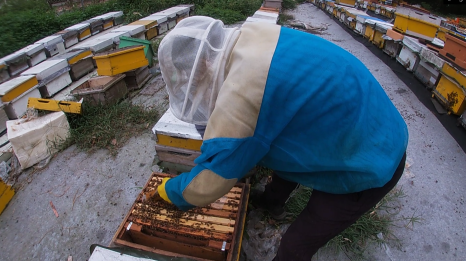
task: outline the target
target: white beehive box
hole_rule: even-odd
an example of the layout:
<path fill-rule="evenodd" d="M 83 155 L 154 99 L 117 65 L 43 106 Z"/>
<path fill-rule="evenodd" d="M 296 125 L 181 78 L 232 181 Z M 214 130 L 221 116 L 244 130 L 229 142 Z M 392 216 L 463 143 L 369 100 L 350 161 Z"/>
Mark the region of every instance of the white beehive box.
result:
<path fill-rule="evenodd" d="M 113 21 L 115 18 L 113 14 L 109 13 L 105 14 L 98 16 L 92 19 L 101 19 L 103 22 L 103 29 L 106 30 L 113 27 L 114 26 L 114 22 Z"/>
<path fill-rule="evenodd" d="M 177 22 L 177 17 L 178 13 L 182 12 L 186 10 L 189 14 L 189 7 L 173 7 L 168 9 L 152 14 L 153 15 L 162 16 L 166 16 L 167 17 L 168 27 L 169 30 L 175 27 Z"/>
<path fill-rule="evenodd" d="M 59 59 L 55 60 L 49 60 L 42 63 L 22 73 L 22 75 L 35 75 L 39 83 L 39 90 L 43 98 L 47 98 L 52 96 L 67 86 L 72 82 L 71 78 L 69 74 L 69 68 L 67 60 L 63 59 Z"/>
<path fill-rule="evenodd" d="M 55 34 L 57 35 L 61 35 L 63 39 L 64 43 L 65 49 L 68 49 L 79 42 L 79 34 L 78 30 L 73 29 L 71 30 L 64 30 L 57 33 Z"/>
<path fill-rule="evenodd" d="M 68 138 L 70 127 L 64 112 L 54 112 L 41 117 L 26 121 L 21 119 L 9 121 L 7 122 L 8 138 L 20 163 L 22 169 L 28 168 L 52 155 L 57 152 L 60 144 Z"/>
<path fill-rule="evenodd" d="M 0 84 L 10 79 L 10 74 L 9 76 L 8 68 L 6 64 L 3 60 L 0 59 Z"/>
<path fill-rule="evenodd" d="M 37 43 L 28 46 L 18 51 L 19 52 L 25 52 L 28 57 L 28 64 L 31 68 L 32 67 L 36 65 L 45 60 L 46 60 L 47 57 L 45 52 L 45 48 L 43 44 L 37 44 Z"/>
<path fill-rule="evenodd" d="M 35 75 L 38 81 L 40 82 L 52 77 L 52 75 L 61 70 L 67 67 L 68 65 L 67 61 L 64 59 L 58 59 L 56 60 L 48 60 L 29 69 L 21 74 L 22 75 Z"/>
<path fill-rule="evenodd" d="M 27 55 L 26 53 L 19 51 L 4 57 L 1 59 L 7 66 L 10 77 L 13 77 L 18 75 L 29 67 L 27 60 L 28 60 Z"/>
<path fill-rule="evenodd" d="M 411 37 L 405 36 L 404 37 L 402 42 L 403 46 L 402 49 L 396 58 L 398 62 L 402 64 L 408 71 L 414 71 L 419 62 L 420 59 L 419 54 L 423 45 L 416 39 Z"/>
<path fill-rule="evenodd" d="M 77 24 L 67 28 L 64 30 L 74 30 L 78 31 L 78 40 L 81 41 L 82 41 L 90 37 L 91 37 L 90 24 L 86 22 L 82 22 L 84 23 Z"/>
<path fill-rule="evenodd" d="M 7 103 L 13 100 L 19 96 L 23 93 L 34 87 L 38 85 L 38 82 L 35 75 L 28 75 L 24 76 L 19 76 L 1 84 L 0 85 L 0 98 L 2 103 Z"/>
<path fill-rule="evenodd" d="M 4 109 L 6 105 L 0 102 L 0 133 L 3 133 L 6 129 L 6 121 L 10 120 L 9 119 Z M 0 146 L 1 145 L 4 143 L 0 142 Z"/>
<path fill-rule="evenodd" d="M 3 161 L 8 161 L 11 157 L 13 154 L 13 152 L 11 144 L 8 139 L 7 133 L 5 132 L 4 134 L 0 136 L 0 162 Z M 6 122 L 5 125 L 6 127 Z"/>
<path fill-rule="evenodd" d="M 51 57 L 60 53 L 64 53 L 65 52 L 65 48 L 63 38 L 59 35 L 53 35 L 42 39 L 36 42 L 36 44 L 43 44 L 46 50 L 46 53 L 47 57 Z"/>
<path fill-rule="evenodd" d="M 423 46 L 419 54 L 420 60 L 418 65 L 414 72 L 415 77 L 419 79 L 427 88 L 432 89 L 435 87 L 439 79 L 441 73 L 440 72 L 445 62 L 442 58 L 438 57 L 436 53 L 430 50 L 425 46 Z"/>
<path fill-rule="evenodd" d="M 121 11 L 117 11 L 113 12 L 110 12 L 106 14 L 112 15 L 114 19 L 113 21 L 115 26 L 120 24 L 123 23 L 123 12 Z"/>
<path fill-rule="evenodd" d="M 41 95 L 37 85 L 23 93 L 12 101 L 7 103 L 4 108 L 5 111 L 9 119 L 11 120 L 19 118 L 25 114 L 27 109 L 28 100 L 30 97 L 37 98 L 41 98 Z"/>
<path fill-rule="evenodd" d="M 157 31 L 157 35 L 160 35 L 168 31 L 168 19 L 166 15 L 150 15 L 150 16 L 140 19 L 140 21 L 144 21 L 146 20 L 153 21 L 157 21 L 157 25 L 155 26 Z"/>

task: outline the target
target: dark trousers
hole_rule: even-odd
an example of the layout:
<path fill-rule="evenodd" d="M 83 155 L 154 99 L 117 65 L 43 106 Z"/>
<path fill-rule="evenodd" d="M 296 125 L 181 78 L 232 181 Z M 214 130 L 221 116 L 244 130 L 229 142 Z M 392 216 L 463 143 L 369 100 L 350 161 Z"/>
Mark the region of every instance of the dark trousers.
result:
<path fill-rule="evenodd" d="M 393 189 L 399 180 L 404 170 L 406 155 L 405 153 L 392 178 L 387 184 L 380 188 L 375 188 L 355 193 L 347 194 L 331 194 L 315 190 L 314 189 L 307 205 L 297 218 L 290 226 L 283 237 L 277 254 L 273 261 L 293 261 L 304 260 L 309 261 L 316 252 L 330 240 L 342 232 L 354 223 L 364 214 L 377 204 L 385 195 Z M 272 182 L 267 185 L 263 195 L 265 200 L 283 206 L 291 193 L 297 187 L 297 183 L 287 181 L 274 174 L 272 178 Z"/>

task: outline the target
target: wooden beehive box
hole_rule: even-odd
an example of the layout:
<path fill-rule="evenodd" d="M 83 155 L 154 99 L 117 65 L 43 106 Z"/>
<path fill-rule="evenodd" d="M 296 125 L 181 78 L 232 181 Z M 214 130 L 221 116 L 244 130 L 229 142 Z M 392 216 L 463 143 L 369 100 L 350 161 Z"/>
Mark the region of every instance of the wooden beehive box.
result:
<path fill-rule="evenodd" d="M 238 183 L 226 195 L 215 202 L 205 207 L 198 207 L 186 212 L 179 211 L 174 205 L 163 201 L 156 201 L 144 200 L 144 194 L 155 189 L 164 177 L 171 177 L 167 174 L 153 173 L 145 186 L 116 232 L 112 240 L 112 244 L 134 248 L 173 257 L 185 257 L 197 260 L 214 260 L 223 261 L 238 260 L 240 250 L 242 233 L 244 229 L 246 211 L 249 192 L 249 185 Z"/>
<path fill-rule="evenodd" d="M 79 100 L 83 98 L 86 101 L 92 104 L 97 105 L 99 104 L 106 105 L 118 103 L 118 101 L 126 96 L 127 92 L 127 87 L 124 78 L 125 76 L 121 74 L 113 76 L 100 76 L 92 78 L 83 83 L 70 92 Z"/>

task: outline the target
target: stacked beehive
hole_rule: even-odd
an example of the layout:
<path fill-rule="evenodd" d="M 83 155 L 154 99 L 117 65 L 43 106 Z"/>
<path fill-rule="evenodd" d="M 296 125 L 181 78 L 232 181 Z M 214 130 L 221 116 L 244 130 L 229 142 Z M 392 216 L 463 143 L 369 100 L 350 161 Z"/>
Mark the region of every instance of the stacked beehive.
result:
<path fill-rule="evenodd" d="M 382 20 L 370 16 L 364 13 L 358 13 L 349 7 L 339 5 L 327 0 L 311 0 L 314 4 L 332 15 L 357 33 L 362 35 L 380 48 L 387 54 L 394 58 L 409 71 L 414 73 L 415 77 L 425 84 L 427 89 L 432 90 L 432 94 L 445 108 L 450 113 L 461 116 L 458 121 L 466 128 L 466 35 L 460 27 L 460 23 L 447 23 L 447 19 L 430 14 L 427 10 L 420 8 L 405 5 L 401 5 L 396 7 L 394 24 L 387 23 Z M 385 7 L 376 0 L 369 1 L 359 1 L 357 5 L 360 9 L 370 10 L 390 18 L 395 7 Z M 353 21 L 356 14 L 356 24 Z"/>
<path fill-rule="evenodd" d="M 124 14 L 120 11 L 107 13 L 69 27 L 53 35 L 44 38 L 14 53 L 0 59 L 0 128 L 3 136 L 1 138 L 6 140 L 6 145 L 0 147 L 0 155 L 10 155 L 11 149 L 6 132 L 6 121 L 22 117 L 26 112 L 29 98 L 51 98 L 59 100 L 65 100 L 83 97 L 92 101 L 95 95 L 86 96 L 81 92 L 73 90 L 96 84 L 102 89 L 118 86 L 118 97 L 111 97 L 113 101 L 123 97 L 128 91 L 128 85 L 133 89 L 141 88 L 150 78 L 148 65 L 152 64 L 153 53 L 150 42 L 146 40 L 146 36 L 152 37 L 164 33 L 182 19 L 188 16 L 193 11 L 194 5 L 182 5 L 151 15 L 151 19 L 156 15 L 154 19 L 157 31 L 151 31 L 152 27 L 146 29 L 144 25 L 133 25 L 121 26 Z M 143 56 L 132 56 L 128 59 L 135 62 L 129 63 L 127 58 L 124 62 L 126 70 L 118 72 L 112 69 L 122 64 L 114 64 L 115 60 L 110 58 L 127 57 L 127 49 L 145 50 L 137 52 Z M 111 63 L 108 68 L 100 68 L 100 74 L 105 74 L 112 79 L 93 79 L 97 65 L 101 60 L 95 58 L 106 56 Z M 141 38 L 139 42 L 133 38 L 126 38 L 124 45 L 120 41 L 121 37 L 131 37 Z M 106 102 L 107 98 L 99 96 L 98 101 Z M 111 73 L 102 73 L 105 69 Z M 125 83 L 128 77 L 129 84 Z M 122 63 L 121 59 L 117 62 Z"/>

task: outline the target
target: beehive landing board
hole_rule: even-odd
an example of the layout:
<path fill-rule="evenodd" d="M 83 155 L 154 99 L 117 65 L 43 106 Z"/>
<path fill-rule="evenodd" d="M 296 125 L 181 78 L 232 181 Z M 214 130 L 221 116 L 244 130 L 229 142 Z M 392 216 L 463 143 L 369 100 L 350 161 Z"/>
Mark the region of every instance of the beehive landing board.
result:
<path fill-rule="evenodd" d="M 205 207 L 198 207 L 186 212 L 180 211 L 172 204 L 162 201 L 146 200 L 146 194 L 156 189 L 164 177 L 172 177 L 172 175 L 160 173 L 153 173 L 118 229 L 112 240 L 112 244 L 130 247 L 170 256 L 183 256 L 197 260 L 213 260 L 224 261 L 237 260 L 239 255 L 249 192 L 249 185 L 238 183 L 223 197 Z"/>

